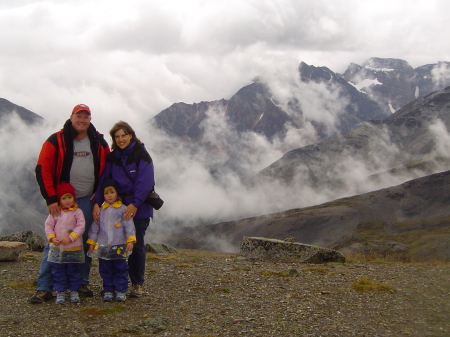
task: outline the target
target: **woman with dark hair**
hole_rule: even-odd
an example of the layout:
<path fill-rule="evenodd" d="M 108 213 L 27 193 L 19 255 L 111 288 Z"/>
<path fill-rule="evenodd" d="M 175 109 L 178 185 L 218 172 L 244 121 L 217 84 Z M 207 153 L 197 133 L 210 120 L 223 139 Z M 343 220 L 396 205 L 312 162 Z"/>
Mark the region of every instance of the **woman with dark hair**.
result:
<path fill-rule="evenodd" d="M 142 294 L 142 286 L 144 282 L 146 255 L 144 240 L 145 233 L 153 216 L 153 208 L 145 201 L 149 193 L 154 188 L 154 171 L 152 159 L 141 141 L 137 138 L 135 133 L 129 124 L 123 121 L 120 121 L 114 125 L 110 131 L 112 142 L 111 151 L 106 160 L 106 167 L 101 179 L 112 178 L 117 182 L 119 195 L 126 206 L 125 213 L 125 220 L 133 218 L 136 231 L 136 243 L 128 260 L 129 270 L 129 275 L 131 282 L 131 290 L 129 294 L 130 297 L 140 297 Z M 97 189 L 94 200 L 95 202 L 93 212 L 94 221 L 98 222 L 100 214 L 100 206 L 103 202 L 103 193 Z"/>

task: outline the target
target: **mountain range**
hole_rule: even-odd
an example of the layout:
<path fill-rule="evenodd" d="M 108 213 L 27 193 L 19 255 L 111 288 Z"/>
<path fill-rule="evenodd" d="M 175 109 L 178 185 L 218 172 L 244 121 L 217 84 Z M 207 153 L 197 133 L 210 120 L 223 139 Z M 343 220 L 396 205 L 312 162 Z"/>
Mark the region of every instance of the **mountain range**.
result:
<path fill-rule="evenodd" d="M 405 60 L 393 59 L 371 58 L 361 65 L 352 63 L 343 74 L 338 74 L 325 67 L 317 67 L 301 62 L 298 68 L 298 83 L 284 83 L 292 92 L 282 103 L 278 97 L 272 93 L 271 84 L 256 78 L 253 83 L 242 88 L 228 100 L 223 99 L 214 101 L 190 104 L 182 103 L 175 103 L 155 116 L 154 120 L 160 128 L 187 141 L 201 143 L 204 132 L 201 126 L 210 111 L 222 111 L 223 119 L 229 126 L 240 132 L 251 131 L 264 135 L 270 139 L 276 136 L 283 137 L 287 125 L 300 129 L 307 122 L 312 122 L 320 139 L 348 132 L 361 122 L 369 120 L 383 120 L 391 114 L 413 100 L 450 85 L 449 62 L 439 62 L 435 64 L 426 65 L 413 69 Z M 319 118 L 318 114 L 310 113 L 306 116 L 304 112 L 306 103 L 300 100 L 306 87 L 319 88 L 330 93 L 334 93 L 327 104 L 319 107 L 335 114 L 335 129 Z M 332 107 L 338 101 L 342 101 L 337 112 Z"/>
<path fill-rule="evenodd" d="M 212 156 L 219 156 L 224 159 L 216 165 L 239 170 L 239 163 L 260 155 L 257 151 L 223 145 L 237 143 L 247 135 L 254 134 L 265 138 L 270 143 L 282 142 L 293 133 L 301 136 L 313 128 L 315 136 L 308 145 L 290 149 L 279 159 L 262 169 L 239 174 L 247 189 L 267 199 L 274 198 L 273 202 L 283 215 L 303 212 L 299 204 L 306 204 L 310 207 L 346 197 L 361 195 L 383 188 L 396 188 L 406 181 L 413 179 L 426 179 L 421 184 L 426 187 L 429 175 L 448 170 L 449 160 L 448 137 L 450 96 L 448 62 L 441 62 L 412 69 L 404 60 L 371 58 L 362 65 L 351 64 L 343 74 L 335 73 L 325 67 L 316 67 L 300 63 L 295 81 L 283 84 L 289 89 L 280 90 L 280 84 L 275 85 L 260 77 L 241 89 L 229 99 L 190 104 L 176 103 L 162 111 L 149 121 L 167 133 L 175 146 L 185 144 L 195 153 L 197 148 L 206 148 Z M 22 199 L 38 200 L 40 196 L 33 175 L 34 166 L 16 168 L 23 171 L 16 191 L 11 191 L 10 196 L 15 202 L 5 199 L 1 202 L 3 211 L 0 221 L 0 235 L 28 228 L 42 234 L 42 222 L 45 217 L 45 207 L 27 207 Z M 221 222 L 214 225 L 203 225 L 213 223 L 215 219 L 202 220 L 201 214 L 197 217 L 199 227 L 176 230 L 172 233 L 163 233 L 167 239 L 180 245 L 190 242 L 191 246 L 208 248 L 202 238 L 222 236 L 224 246 L 234 247 L 245 226 L 253 230 L 252 234 L 265 233 L 261 219 L 274 217 L 266 215 L 256 216 L 254 222 L 245 219 Z M 351 234 L 334 241 L 323 241 L 324 232 L 307 230 L 312 234 L 308 240 L 299 232 L 295 234 L 299 239 L 339 248 L 351 249 Z M 39 116 L 6 100 L 0 100 L 0 118 L 7 118 L 14 109 L 28 123 L 39 123 Z M 233 131 L 221 144 L 207 136 L 212 124 L 207 123 L 213 115 L 224 127 Z M 286 226 L 271 226 L 273 237 L 292 236 Z M 410 204 L 413 194 L 405 193 L 400 202 Z M 340 226 L 338 222 L 329 224 L 332 231 L 340 232 Z M 369 203 L 372 198 L 360 197 L 358 204 Z M 187 224 L 174 221 L 168 216 L 165 221 L 183 226 Z M 316 220 L 310 220 L 310 226 L 319 226 Z M 337 216 L 339 208 L 328 208 Z M 214 176 L 214 167 L 205 165 Z M 353 224 L 349 227 L 353 230 L 361 228 Z M 408 245 L 400 240 L 396 246 Z M 378 218 L 372 217 L 374 223 L 378 224 Z M 320 194 L 321 198 L 313 198 L 314 194 Z M 211 248 L 219 249 L 217 244 Z"/>

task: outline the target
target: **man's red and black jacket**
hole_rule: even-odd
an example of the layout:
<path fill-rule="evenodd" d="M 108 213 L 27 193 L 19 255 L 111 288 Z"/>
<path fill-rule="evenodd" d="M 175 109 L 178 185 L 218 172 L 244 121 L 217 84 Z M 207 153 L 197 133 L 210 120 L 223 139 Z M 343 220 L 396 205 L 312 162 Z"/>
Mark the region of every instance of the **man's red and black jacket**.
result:
<path fill-rule="evenodd" d="M 73 128 L 71 120 L 68 119 L 61 130 L 51 135 L 44 143 L 40 153 L 35 171 L 38 184 L 42 195 L 48 205 L 58 202 L 58 198 L 56 194 L 56 185 L 60 182 L 64 181 L 70 183 L 70 174 L 73 158 L 73 140 L 77 135 L 77 131 Z M 100 177 L 105 167 L 106 157 L 110 151 L 109 147 L 102 134 L 99 133 L 91 123 L 88 131 L 94 162 L 95 184 L 93 191 L 96 190 Z"/>

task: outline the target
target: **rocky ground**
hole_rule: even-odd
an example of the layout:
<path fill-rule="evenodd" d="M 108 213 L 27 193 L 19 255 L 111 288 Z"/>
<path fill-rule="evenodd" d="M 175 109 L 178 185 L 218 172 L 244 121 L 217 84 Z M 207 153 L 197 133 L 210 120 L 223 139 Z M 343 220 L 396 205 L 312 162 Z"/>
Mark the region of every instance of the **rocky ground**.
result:
<path fill-rule="evenodd" d="M 128 298 L 123 304 L 114 302 L 104 303 L 100 297 L 101 281 L 95 266 L 92 270 L 92 288 L 95 292 L 94 298 L 83 298 L 79 304 L 56 305 L 53 300 L 40 305 L 29 304 L 28 299 L 34 293 L 33 284 L 38 272 L 41 253 L 24 252 L 17 262 L 0 262 L 1 307 L 0 312 L 0 336 L 172 336 L 206 337 L 213 336 L 450 336 L 450 265 L 441 263 L 414 264 L 349 261 L 343 264 L 332 263 L 320 265 L 280 262 L 255 262 L 235 259 L 233 254 L 188 250 L 182 250 L 178 253 L 162 256 L 148 254 L 144 297 L 137 299 Z M 353 289 L 354 285 L 360 285 L 364 291 Z"/>

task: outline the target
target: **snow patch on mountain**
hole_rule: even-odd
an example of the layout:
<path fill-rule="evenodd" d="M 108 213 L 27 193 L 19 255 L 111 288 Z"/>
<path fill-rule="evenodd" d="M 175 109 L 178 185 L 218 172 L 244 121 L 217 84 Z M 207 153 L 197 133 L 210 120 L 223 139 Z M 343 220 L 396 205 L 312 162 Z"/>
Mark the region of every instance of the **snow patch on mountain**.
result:
<path fill-rule="evenodd" d="M 382 71 L 385 72 L 391 72 L 397 69 L 388 68 L 384 68 L 369 66 L 364 66 L 365 69 L 378 72 Z"/>
<path fill-rule="evenodd" d="M 351 84 L 360 91 L 361 91 L 362 88 L 369 87 L 373 85 L 381 85 L 383 84 L 376 79 L 364 79 L 356 83 L 348 82 Z"/>

